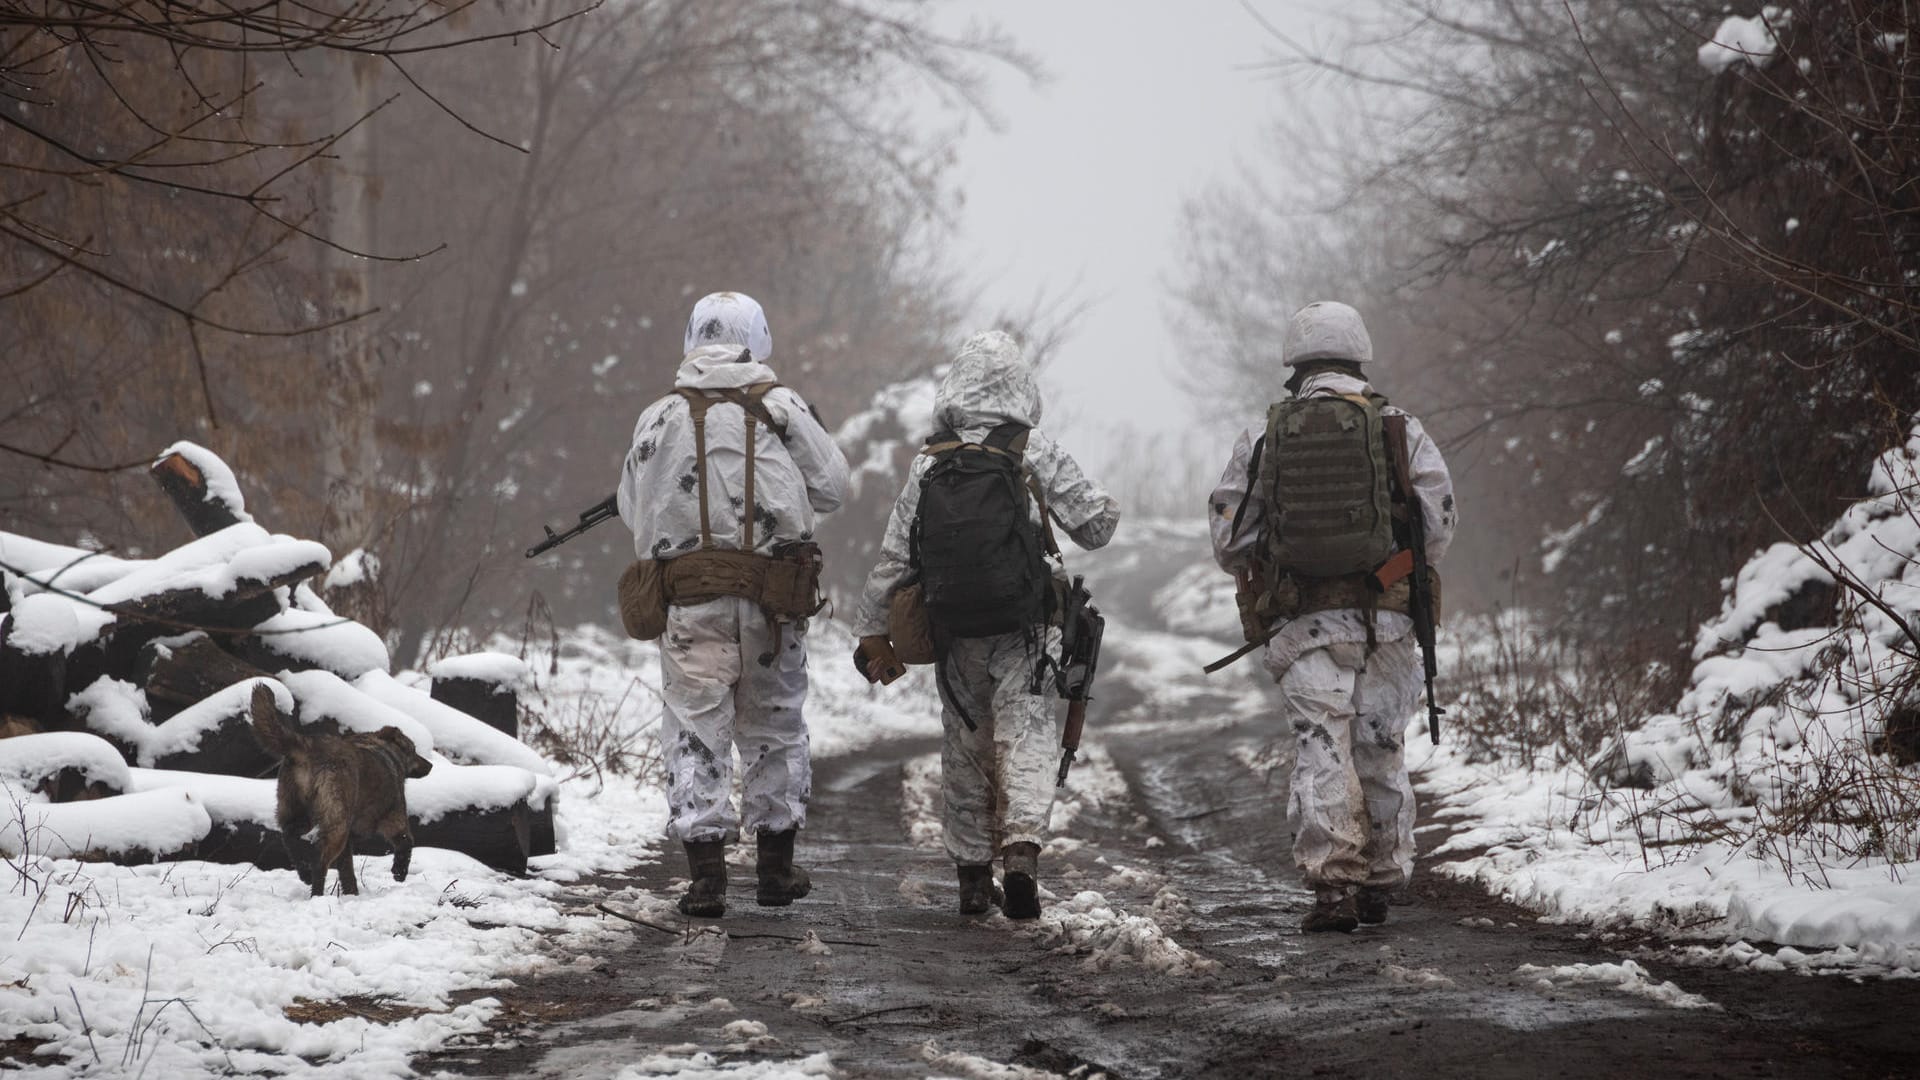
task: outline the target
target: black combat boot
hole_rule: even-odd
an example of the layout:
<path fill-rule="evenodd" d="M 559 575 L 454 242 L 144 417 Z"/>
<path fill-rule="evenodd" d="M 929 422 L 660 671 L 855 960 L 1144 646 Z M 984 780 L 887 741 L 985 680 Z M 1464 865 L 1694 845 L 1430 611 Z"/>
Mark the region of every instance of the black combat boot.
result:
<path fill-rule="evenodd" d="M 717 918 L 724 915 L 727 884 L 727 872 L 725 860 L 725 843 L 721 841 L 696 842 L 690 841 L 684 844 L 690 870 L 691 882 L 685 894 L 678 902 L 678 908 L 683 914 L 696 917 Z"/>
<path fill-rule="evenodd" d="M 994 885 L 992 875 L 992 866 L 988 865 L 957 865 L 960 912 L 965 915 L 986 914 L 994 904 Z"/>
<path fill-rule="evenodd" d="M 1358 921 L 1363 924 L 1374 925 L 1384 924 L 1388 919 L 1389 909 L 1391 902 L 1391 889 L 1379 886 L 1367 886 L 1360 888 L 1355 899 L 1355 904 Z"/>
<path fill-rule="evenodd" d="M 1008 844 L 1003 850 L 1004 872 L 1004 913 L 1010 919 L 1036 919 L 1040 914 L 1037 880 L 1038 844 L 1030 842 Z"/>
<path fill-rule="evenodd" d="M 794 900 L 807 896 L 810 890 L 810 878 L 806 870 L 792 864 L 797 828 L 791 828 L 783 832 L 760 831 L 757 835 L 757 868 L 758 882 L 756 901 L 761 906 L 789 906 Z"/>
<path fill-rule="evenodd" d="M 1337 894 L 1320 893 L 1313 907 L 1302 920 L 1301 929 L 1305 932 L 1333 932 L 1352 933 L 1360 922 L 1353 893 L 1341 892 Z"/>

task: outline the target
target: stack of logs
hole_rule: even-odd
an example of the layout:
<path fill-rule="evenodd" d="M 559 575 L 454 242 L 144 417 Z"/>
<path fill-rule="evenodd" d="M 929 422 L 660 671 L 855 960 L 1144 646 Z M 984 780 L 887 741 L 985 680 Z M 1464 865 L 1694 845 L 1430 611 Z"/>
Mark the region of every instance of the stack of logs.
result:
<path fill-rule="evenodd" d="M 0 587 L 0 738 L 40 732 L 83 731 L 106 738 L 131 763 L 137 750 L 75 705 L 74 696 L 103 678 L 119 679 L 142 690 L 155 726 L 243 681 L 321 667 L 257 628 L 286 611 L 290 592 L 329 569 L 324 550 L 312 545 L 319 557 L 254 578 L 239 572 L 223 596 L 194 588 L 164 587 L 129 600 L 100 605 L 110 618 L 98 633 L 64 651 L 21 646 L 8 590 Z M 417 845 L 457 849 L 497 868 L 524 873 L 529 857 L 554 851 L 553 801 L 522 799 L 508 806 L 477 805 L 413 824 Z M 279 762 L 258 745 L 248 723 L 246 694 L 234 694 L 232 707 L 190 748 L 169 749 L 145 763 L 152 768 L 236 777 L 273 778 Z M 150 471 L 197 538 L 207 537 L 248 520 L 234 498 L 210 489 L 207 473 L 196 461 L 224 468 L 203 449 L 169 450 Z M 289 864 L 279 835 L 257 821 L 216 821 L 213 833 L 186 850 L 138 852 L 119 861 L 190 858 L 284 868 Z M 482 678 L 434 678 L 431 697 L 517 739 L 518 709 L 513 686 Z M 27 786 L 55 802 L 118 794 L 109 784 L 71 768 L 49 768 L 50 774 L 26 780 Z M 355 838 L 356 853 L 379 854 L 385 849 L 376 838 Z M 288 716 L 311 732 L 334 727 L 327 719 Z M 61 589 L 59 576 L 35 573 L 36 579 Z"/>

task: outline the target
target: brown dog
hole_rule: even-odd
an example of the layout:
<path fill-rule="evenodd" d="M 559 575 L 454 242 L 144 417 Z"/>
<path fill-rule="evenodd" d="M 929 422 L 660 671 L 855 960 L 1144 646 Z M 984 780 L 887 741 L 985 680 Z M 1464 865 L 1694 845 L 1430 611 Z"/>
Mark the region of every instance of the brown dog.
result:
<path fill-rule="evenodd" d="M 278 779 L 277 822 L 291 858 L 316 897 L 323 895 L 327 867 L 337 867 L 342 894 L 359 893 L 352 863 L 352 835 L 384 837 L 394 850 L 393 874 L 396 881 L 405 881 L 413 845 L 405 799 L 404 780 L 426 776 L 431 767 L 401 730 L 390 726 L 373 733 L 322 734 L 301 732 L 279 715 L 271 689 L 260 685 L 254 690 L 250 709 L 253 732 L 264 749 L 282 758 Z M 303 835 L 314 828 L 317 840 L 310 853 L 303 851 Z"/>

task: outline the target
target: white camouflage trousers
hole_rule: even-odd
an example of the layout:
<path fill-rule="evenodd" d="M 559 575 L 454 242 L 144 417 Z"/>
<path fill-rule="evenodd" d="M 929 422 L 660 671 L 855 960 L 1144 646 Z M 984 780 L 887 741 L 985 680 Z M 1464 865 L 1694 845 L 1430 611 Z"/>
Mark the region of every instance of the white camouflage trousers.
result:
<path fill-rule="evenodd" d="M 1283 712 L 1298 742 L 1287 810 L 1295 859 L 1308 885 L 1324 898 L 1363 885 L 1397 888 L 1410 878 L 1415 850 L 1412 834 L 1415 800 L 1404 759 L 1405 728 L 1416 703 L 1422 676 L 1416 644 L 1411 636 L 1380 643 L 1369 658 L 1362 643 L 1342 643 L 1303 651 L 1278 680 Z"/>
<path fill-rule="evenodd" d="M 778 832 L 804 825 L 811 785 L 808 733 L 803 713 L 808 684 L 804 631 L 790 623 L 781 627 L 777 642 L 772 627 L 756 604 L 733 597 L 671 608 L 661 646 L 663 701 L 661 736 L 669 783 L 669 838 L 683 842 L 734 841 L 743 822 L 747 833 Z M 737 745 L 743 765 L 743 799 L 737 817 L 732 807 L 733 751 Z"/>
<path fill-rule="evenodd" d="M 942 774 L 945 844 L 956 865 L 988 865 L 1004 845 L 1019 842 L 1043 844 L 1054 797 L 1064 716 L 1050 678 L 1039 695 L 1031 692 L 1032 664 L 1041 654 L 1058 655 L 1059 630 L 1050 629 L 1032 644 L 1020 633 L 953 641 L 944 665 Z M 950 691 L 978 727 L 971 731 L 946 695 Z"/>

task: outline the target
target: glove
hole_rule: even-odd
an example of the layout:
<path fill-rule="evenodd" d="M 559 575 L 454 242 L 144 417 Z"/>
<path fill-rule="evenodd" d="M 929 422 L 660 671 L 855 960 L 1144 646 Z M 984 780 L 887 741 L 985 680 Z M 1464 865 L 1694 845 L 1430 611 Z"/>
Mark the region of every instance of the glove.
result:
<path fill-rule="evenodd" d="M 857 670 L 870 683 L 889 684 L 906 674 L 906 668 L 897 658 L 890 641 L 885 634 L 862 637 L 853 655 L 853 661 Z"/>

